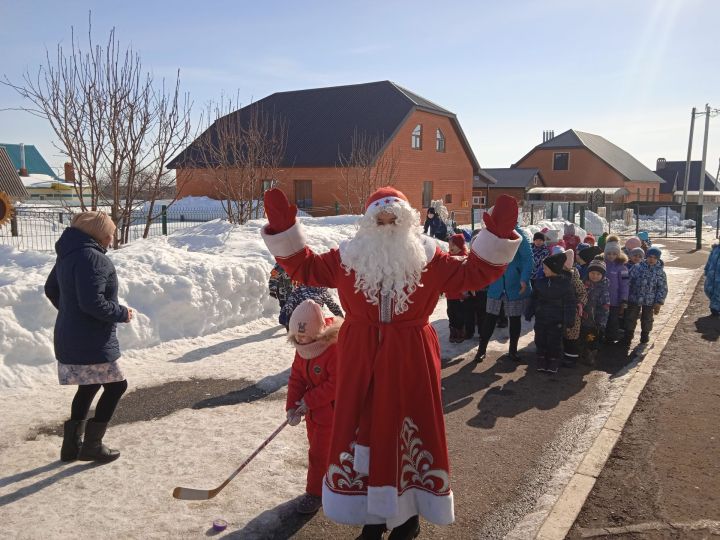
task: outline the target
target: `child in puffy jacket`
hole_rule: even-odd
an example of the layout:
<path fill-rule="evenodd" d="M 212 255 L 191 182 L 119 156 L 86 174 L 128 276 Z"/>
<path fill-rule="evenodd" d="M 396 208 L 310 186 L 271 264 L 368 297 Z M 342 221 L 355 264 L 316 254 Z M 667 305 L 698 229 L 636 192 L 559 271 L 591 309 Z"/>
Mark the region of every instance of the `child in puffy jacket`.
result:
<path fill-rule="evenodd" d="M 475 318 L 475 298 L 472 291 L 461 291 L 463 292 L 452 293 L 448 292 L 446 295 L 447 301 L 447 313 L 449 324 L 450 335 L 449 340 L 452 343 L 461 343 L 466 339 L 470 339 L 474 336 Z M 454 234 L 449 241 L 449 252 L 452 256 L 461 257 L 466 257 L 468 253 L 463 234 Z"/>
<path fill-rule="evenodd" d="M 645 251 L 640 247 L 636 247 L 629 251 L 628 256 L 628 262 L 626 263 L 626 267 L 628 270 L 628 272 L 636 265 L 642 262 L 645 258 Z"/>
<path fill-rule="evenodd" d="M 575 224 L 571 223 L 566 223 L 564 226 L 564 233 L 563 237 L 564 245 L 563 247 L 574 252 L 577 251 L 577 246 L 581 243 L 581 239 L 577 233 L 577 228 Z"/>
<path fill-rule="evenodd" d="M 544 233 L 540 232 L 536 232 L 533 237 L 533 243 L 531 247 L 533 259 L 533 277 L 542 277 L 543 260 L 550 255 L 549 247 L 546 244 L 546 238 Z"/>
<path fill-rule="evenodd" d="M 625 312 L 625 335 L 622 343 L 628 347 L 632 341 L 638 318 L 641 322 L 641 335 L 640 342 L 644 344 L 649 342 L 649 335 L 653 327 L 654 315 L 658 314 L 665 301 L 668 291 L 667 280 L 662 261 L 660 249 L 652 247 L 647 252 L 646 260 L 636 265 L 630 270 L 628 306 Z"/>
<path fill-rule="evenodd" d="M 290 277 L 280 265 L 276 263 L 271 271 L 268 286 L 270 296 L 278 300 L 280 309 L 282 310 L 286 303 L 288 297 L 293 289 L 293 283 Z"/>
<path fill-rule="evenodd" d="M 618 237 L 613 235 L 607 237 L 604 252 L 604 259 L 606 266 L 606 275 L 609 284 L 610 304 L 609 316 L 606 328 L 606 342 L 615 343 L 620 339 L 619 332 L 623 315 L 628 303 L 629 285 L 629 275 L 626 267 L 627 257 L 621 250 Z"/>
<path fill-rule="evenodd" d="M 557 373 L 563 352 L 564 329 L 573 326 L 577 312 L 577 300 L 571 280 L 571 274 L 563 268 L 572 262 L 564 253 L 557 253 L 546 258 L 543 263 L 545 277 L 533 280 L 532 307 L 526 316 L 535 316 L 534 334 L 537 353 L 537 370 L 552 373 Z"/>
<path fill-rule="evenodd" d="M 709 256 L 704 269 L 705 277 L 704 291 L 710 302 L 711 317 L 720 317 L 720 242 L 716 242 L 711 248 L 711 252 Z"/>
<path fill-rule="evenodd" d="M 325 319 L 320 305 L 311 300 L 305 300 L 294 310 L 290 319 L 288 340 L 297 349 L 289 378 L 286 408 L 288 425 L 297 426 L 305 415 L 309 445 L 306 493 L 299 500 L 296 508 L 299 513 L 310 514 L 317 512 L 322 505 L 322 482 L 329 456 L 334 411 L 337 352 L 337 338 L 343 319 Z"/>
<path fill-rule="evenodd" d="M 587 298 L 582 315 L 580 339 L 581 356 L 589 365 L 595 365 L 599 345 L 603 338 L 609 315 L 610 300 L 609 283 L 606 277 L 606 266 L 604 261 L 600 259 L 594 259 L 588 264 L 587 277 L 584 282 L 587 293 Z"/>

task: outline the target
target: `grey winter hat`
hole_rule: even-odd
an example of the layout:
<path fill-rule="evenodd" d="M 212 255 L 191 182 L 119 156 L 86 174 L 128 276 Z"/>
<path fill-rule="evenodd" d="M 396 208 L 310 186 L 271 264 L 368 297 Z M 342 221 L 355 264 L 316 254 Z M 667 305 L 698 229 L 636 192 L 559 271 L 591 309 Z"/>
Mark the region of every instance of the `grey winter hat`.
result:
<path fill-rule="evenodd" d="M 637 247 L 630 250 L 629 255 L 632 257 L 638 255 L 642 256 L 643 258 L 645 257 L 645 253 L 641 247 Z"/>
<path fill-rule="evenodd" d="M 588 273 L 594 271 L 600 272 L 604 277 L 607 271 L 605 262 L 601 259 L 596 259 L 592 260 L 588 266 Z"/>

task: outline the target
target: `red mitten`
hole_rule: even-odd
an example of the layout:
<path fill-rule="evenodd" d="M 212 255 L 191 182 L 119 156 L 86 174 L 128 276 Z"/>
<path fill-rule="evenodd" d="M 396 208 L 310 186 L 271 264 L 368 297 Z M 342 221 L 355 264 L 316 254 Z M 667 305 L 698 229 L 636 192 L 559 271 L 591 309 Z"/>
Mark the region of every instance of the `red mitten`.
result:
<path fill-rule="evenodd" d="M 506 239 L 515 239 L 516 235 L 514 230 L 518 220 L 518 208 L 516 200 L 512 197 L 507 195 L 501 195 L 496 201 L 491 215 L 488 211 L 483 216 L 487 230 L 499 238 Z"/>
<path fill-rule="evenodd" d="M 283 232 L 289 229 L 295 224 L 297 212 L 297 206 L 290 204 L 285 194 L 280 189 L 274 188 L 265 192 L 264 197 L 264 204 L 265 212 L 269 222 L 265 232 L 271 234 L 275 234 Z"/>

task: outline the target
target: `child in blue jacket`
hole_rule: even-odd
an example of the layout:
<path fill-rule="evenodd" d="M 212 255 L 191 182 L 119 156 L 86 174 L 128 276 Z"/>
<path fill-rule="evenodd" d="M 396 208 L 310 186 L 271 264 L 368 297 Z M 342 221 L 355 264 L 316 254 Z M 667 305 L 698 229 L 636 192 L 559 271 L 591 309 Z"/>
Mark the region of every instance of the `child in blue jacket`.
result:
<path fill-rule="evenodd" d="M 644 344 L 649 342 L 649 335 L 653 327 L 654 315 L 658 314 L 665 301 L 668 292 L 667 279 L 663 267 L 660 248 L 651 247 L 647 252 L 646 260 L 636 265 L 630 270 L 629 277 L 630 282 L 627 308 L 625 312 L 625 332 L 623 344 L 629 346 L 632 340 L 638 319 L 641 321 L 641 335 L 640 342 Z"/>

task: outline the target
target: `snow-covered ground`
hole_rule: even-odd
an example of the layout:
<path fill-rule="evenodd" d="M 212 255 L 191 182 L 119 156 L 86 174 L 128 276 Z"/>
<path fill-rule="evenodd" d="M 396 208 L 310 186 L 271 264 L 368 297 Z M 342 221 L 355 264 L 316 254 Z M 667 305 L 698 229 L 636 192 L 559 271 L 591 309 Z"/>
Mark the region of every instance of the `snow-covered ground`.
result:
<path fill-rule="evenodd" d="M 159 419 L 116 425 L 108 431 L 107 442 L 124 453 L 119 461 L 100 467 L 85 463 L 62 464 L 58 460 L 60 437 L 37 434 L 37 427 L 61 423 L 67 416 L 74 388 L 57 385 L 52 350 L 53 309 L 43 296 L 42 285 L 54 261 L 53 256 L 0 246 L 0 391 L 0 415 L 3 425 L 0 440 L 0 518 L 4 538 L 187 538 L 205 535 L 213 518 L 222 517 L 231 522 L 228 531 L 244 531 L 241 537 L 254 538 L 254 531 L 275 520 L 284 504 L 304 491 L 306 467 L 306 439 L 303 427 L 285 429 L 221 495 L 208 502 L 181 502 L 170 497 L 174 486 L 214 488 L 284 420 L 283 399 L 267 399 L 199 409 L 183 408 Z M 121 301 L 139 311 L 135 322 L 120 327 L 120 340 L 124 349 L 123 366 L 132 390 L 174 381 L 212 378 L 238 381 L 238 389 L 252 383 L 282 398 L 293 355 L 282 328 L 276 324 L 278 308 L 265 287 L 272 261 L 259 236 L 260 220 L 241 227 L 214 221 L 170 235 L 141 241 L 110 254 L 119 271 Z M 356 217 L 302 218 L 311 247 L 323 252 L 354 233 Z M 466 348 L 448 343 L 445 304 L 442 300 L 431 318 L 440 336 L 444 358 L 458 357 Z M 689 286 L 690 271 L 668 268 L 671 291 Z M 529 344 L 533 337 L 526 322 L 520 347 Z M 506 350 L 506 341 L 492 341 L 490 350 Z M 672 294 L 666 312 L 672 311 Z"/>

